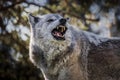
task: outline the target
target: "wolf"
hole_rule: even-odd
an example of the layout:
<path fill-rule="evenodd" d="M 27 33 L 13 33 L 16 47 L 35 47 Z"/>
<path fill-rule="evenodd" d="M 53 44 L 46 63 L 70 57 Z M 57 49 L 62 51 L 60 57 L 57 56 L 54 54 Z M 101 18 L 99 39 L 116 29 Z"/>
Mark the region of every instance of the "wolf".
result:
<path fill-rule="evenodd" d="M 64 17 L 58 14 L 48 14 L 42 15 L 38 17 L 30 14 L 29 16 L 29 20 L 31 27 L 31 32 L 29 50 L 29 57 L 32 63 L 40 69 L 43 75 L 45 80 L 120 80 L 120 39 L 118 38 L 110 38 L 100 37 L 97 35 L 89 32 L 83 31 L 71 25 L 68 18 L 64 18 Z"/>

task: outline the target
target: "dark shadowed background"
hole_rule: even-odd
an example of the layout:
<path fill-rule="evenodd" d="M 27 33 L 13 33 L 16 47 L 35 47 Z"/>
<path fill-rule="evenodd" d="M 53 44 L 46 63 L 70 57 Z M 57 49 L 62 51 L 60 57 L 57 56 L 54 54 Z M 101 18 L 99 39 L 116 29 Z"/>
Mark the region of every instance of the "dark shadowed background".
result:
<path fill-rule="evenodd" d="M 76 26 L 79 26 L 80 29 L 92 32 L 100 36 L 105 37 L 115 37 L 120 36 L 120 0 L 0 0 L 0 80 L 43 80 L 43 78 L 39 69 L 38 69 L 30 62 L 28 54 L 30 33 L 30 26 L 28 22 L 28 14 L 31 13 L 34 15 L 40 15 L 48 13 L 59 13 L 65 17 L 70 17 L 71 20 L 70 23 Z"/>

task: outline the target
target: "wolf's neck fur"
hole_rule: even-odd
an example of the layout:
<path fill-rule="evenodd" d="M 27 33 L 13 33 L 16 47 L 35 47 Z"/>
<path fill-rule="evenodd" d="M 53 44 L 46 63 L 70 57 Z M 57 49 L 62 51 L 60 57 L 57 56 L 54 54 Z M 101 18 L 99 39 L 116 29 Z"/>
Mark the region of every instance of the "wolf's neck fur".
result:
<path fill-rule="evenodd" d="M 44 57 L 46 61 L 47 66 L 43 66 L 42 70 L 46 77 L 51 80 L 58 80 L 58 77 L 61 80 L 69 80 L 66 78 L 71 78 L 71 80 L 78 80 L 80 78 L 82 80 L 87 80 L 87 57 L 86 59 L 87 55 L 87 52 L 84 51 L 88 51 L 89 47 L 88 49 L 88 44 L 84 41 L 85 37 L 80 37 L 81 35 L 76 36 L 75 33 L 73 36 L 75 36 L 75 37 L 72 37 L 70 42 L 68 44 L 68 40 L 67 42 L 59 43 L 54 42 L 50 42 L 52 44 L 48 45 L 49 41 L 45 41 L 38 44 L 44 45 L 44 47 L 42 47 L 39 45 L 40 48 L 44 50 Z M 81 40 L 83 41 L 78 41 Z M 82 54 L 85 53 L 86 53 L 86 54 Z M 62 75 L 65 74 L 64 76 Z M 72 74 L 74 75 L 69 75 Z M 74 76 L 76 75 L 77 77 Z M 76 37 L 76 39 L 74 38 Z M 80 43 L 81 42 L 83 43 Z M 69 44 L 71 45 L 68 45 Z M 67 76 L 68 75 L 70 76 Z"/>

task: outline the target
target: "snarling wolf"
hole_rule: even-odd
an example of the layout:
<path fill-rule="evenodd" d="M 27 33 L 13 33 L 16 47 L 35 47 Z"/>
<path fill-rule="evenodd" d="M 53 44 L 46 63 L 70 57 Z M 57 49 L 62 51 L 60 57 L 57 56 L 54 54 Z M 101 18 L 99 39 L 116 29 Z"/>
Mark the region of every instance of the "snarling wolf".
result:
<path fill-rule="evenodd" d="M 80 30 L 73 26 L 69 24 L 69 19 L 63 17 L 58 14 L 51 14 L 41 15 L 40 17 L 36 17 L 30 14 L 29 16 L 29 20 L 31 25 L 31 34 L 30 41 L 29 56 L 31 61 L 41 70 L 45 80 L 120 80 L 120 39 L 118 38 L 103 38 L 96 35 L 92 33 Z"/>

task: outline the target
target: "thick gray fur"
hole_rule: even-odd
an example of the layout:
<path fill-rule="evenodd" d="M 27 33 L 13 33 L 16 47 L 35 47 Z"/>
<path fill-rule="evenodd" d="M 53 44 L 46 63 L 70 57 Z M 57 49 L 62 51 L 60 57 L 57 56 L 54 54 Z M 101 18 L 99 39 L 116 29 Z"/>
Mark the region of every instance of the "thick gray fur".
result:
<path fill-rule="evenodd" d="M 58 25 L 60 24 L 59 20 L 63 17 L 58 14 L 47 14 L 39 17 L 35 17 L 31 15 L 29 15 L 29 18 L 31 26 L 31 33 L 29 51 L 29 56 L 31 61 L 41 70 L 45 80 L 120 80 L 120 39 L 116 38 L 111 38 L 111 39 L 99 37 L 96 35 L 92 33 L 87 32 L 80 30 L 73 26 L 69 24 L 69 22 L 66 23 L 66 26 L 68 29 L 65 34 L 65 40 L 62 41 L 54 39 L 52 35 L 51 36 L 51 31 Z M 48 19 L 54 19 L 54 21 L 52 22 L 47 22 Z"/>

